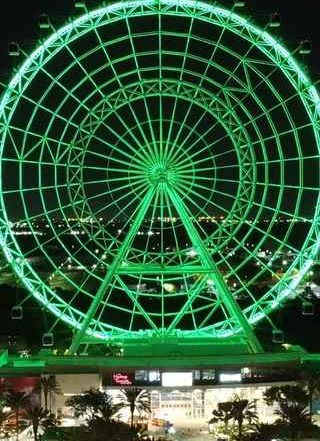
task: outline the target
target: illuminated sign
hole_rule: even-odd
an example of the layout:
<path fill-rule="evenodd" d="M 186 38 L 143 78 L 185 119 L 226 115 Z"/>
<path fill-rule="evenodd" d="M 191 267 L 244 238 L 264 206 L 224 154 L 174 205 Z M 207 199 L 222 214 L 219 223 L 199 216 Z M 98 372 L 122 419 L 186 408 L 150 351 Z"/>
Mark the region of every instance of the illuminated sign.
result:
<path fill-rule="evenodd" d="M 192 379 L 193 375 L 192 372 L 163 372 L 162 375 L 162 386 L 167 387 L 191 386 L 192 386 L 193 382 Z"/>
<path fill-rule="evenodd" d="M 232 383 L 237 382 L 235 383 L 241 382 L 241 373 L 239 372 L 228 372 L 230 373 L 225 372 L 227 373 L 222 373 L 219 375 L 219 379 L 221 383 Z"/>
<path fill-rule="evenodd" d="M 115 372 L 113 373 L 112 374 L 112 384 L 122 386 L 129 386 L 133 385 L 133 375 L 130 373 L 119 372 Z"/>

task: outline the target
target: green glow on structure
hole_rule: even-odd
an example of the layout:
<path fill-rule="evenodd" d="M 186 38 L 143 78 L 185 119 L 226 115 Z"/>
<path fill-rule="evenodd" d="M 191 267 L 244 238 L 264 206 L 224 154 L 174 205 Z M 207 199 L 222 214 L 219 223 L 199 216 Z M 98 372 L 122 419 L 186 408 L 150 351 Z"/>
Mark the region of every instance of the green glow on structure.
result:
<path fill-rule="evenodd" d="M 319 156 L 320 100 L 318 92 L 290 53 L 271 36 L 232 11 L 197 1 L 138 1 L 117 3 L 89 12 L 53 33 L 23 63 L 9 84 L 0 102 L 1 154 L 0 243 L 7 259 L 32 295 L 58 318 L 77 330 L 70 352 L 75 352 L 88 335 L 101 340 L 180 336 L 185 338 L 204 337 L 223 338 L 240 333 L 246 338 L 251 351 L 260 353 L 261 347 L 251 326 L 283 304 L 308 272 L 319 250 Z M 290 257 L 285 267 L 281 269 L 282 256 Z"/>

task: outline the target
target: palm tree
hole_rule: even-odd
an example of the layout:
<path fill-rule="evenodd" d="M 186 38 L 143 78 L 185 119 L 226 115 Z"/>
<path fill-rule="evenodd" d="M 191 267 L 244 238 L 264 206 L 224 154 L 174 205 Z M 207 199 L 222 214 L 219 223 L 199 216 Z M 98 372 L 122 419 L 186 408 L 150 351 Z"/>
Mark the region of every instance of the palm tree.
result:
<path fill-rule="evenodd" d="M 279 409 L 275 410 L 275 414 L 279 415 L 281 420 L 289 426 L 290 430 L 291 439 L 296 440 L 298 436 L 299 431 L 306 427 L 309 421 L 309 417 L 307 409 L 300 403 L 296 403 L 280 402 L 279 405 Z"/>
<path fill-rule="evenodd" d="M 313 413 L 312 408 L 313 400 L 319 398 L 320 398 L 320 372 L 318 371 L 312 371 L 308 369 L 305 369 L 301 371 L 301 377 L 303 388 L 304 386 L 307 391 L 308 397 L 308 405 L 309 409 L 310 423 L 312 423 L 312 419 Z"/>
<path fill-rule="evenodd" d="M 257 413 L 255 409 L 255 405 L 254 401 L 250 401 L 246 399 L 243 399 L 236 395 L 232 401 L 232 418 L 237 422 L 238 428 L 238 441 L 241 441 L 243 438 L 243 427 L 245 420 L 250 425 L 257 422 L 258 418 Z"/>
<path fill-rule="evenodd" d="M 264 398 L 268 406 L 271 405 L 275 402 L 278 404 L 278 408 L 275 412 L 276 415 L 279 415 L 281 422 L 285 423 L 289 428 L 292 440 L 296 439 L 300 430 L 308 426 L 310 427 L 310 421 L 307 409 L 308 401 L 308 395 L 302 387 L 296 386 L 287 385 L 283 386 L 274 386 L 266 390 L 264 394 Z"/>
<path fill-rule="evenodd" d="M 39 387 L 43 394 L 44 400 L 44 410 L 49 410 L 51 413 L 52 407 L 53 395 L 62 393 L 61 390 L 60 386 L 56 379 L 57 378 L 53 375 L 49 375 L 51 376 L 43 377 L 41 378 Z M 48 408 L 48 397 L 49 399 L 49 409 Z"/>
<path fill-rule="evenodd" d="M 134 418 L 134 414 L 136 410 L 139 414 L 144 413 L 150 414 L 151 410 L 151 406 L 149 393 L 145 390 L 137 387 L 130 388 L 121 389 L 121 394 L 120 398 L 125 398 L 121 405 L 124 407 L 129 407 L 131 419 L 130 428 L 133 429 L 134 423 L 133 424 Z"/>
<path fill-rule="evenodd" d="M 120 404 L 114 404 L 111 396 L 97 389 L 92 388 L 85 391 L 78 395 L 73 396 L 68 399 L 65 404 L 68 406 L 72 407 L 76 416 L 87 415 L 87 423 L 90 424 L 94 421 L 99 420 L 108 425 L 112 420 L 112 419 L 122 406 Z"/>
<path fill-rule="evenodd" d="M 47 419 L 49 415 L 48 411 L 38 406 L 32 407 L 31 406 L 26 408 L 25 412 L 26 414 L 26 418 L 28 419 L 32 426 L 34 438 L 34 441 L 38 441 L 38 431 L 41 424 Z"/>
<path fill-rule="evenodd" d="M 219 402 L 217 406 L 218 408 L 212 411 L 213 418 L 208 422 L 211 423 L 215 424 L 221 422 L 219 421 L 223 422 L 224 426 L 224 433 L 227 434 L 228 430 L 229 422 L 233 417 L 232 412 L 233 408 L 233 404 L 231 400 L 227 402 Z"/>
<path fill-rule="evenodd" d="M 6 391 L 5 390 L 4 395 L 5 401 L 7 406 L 11 408 L 13 412 L 15 417 L 16 435 L 16 440 L 20 439 L 19 438 L 20 421 L 20 417 L 21 411 L 25 410 L 29 403 L 30 395 L 24 392 L 17 391 L 10 389 Z"/>

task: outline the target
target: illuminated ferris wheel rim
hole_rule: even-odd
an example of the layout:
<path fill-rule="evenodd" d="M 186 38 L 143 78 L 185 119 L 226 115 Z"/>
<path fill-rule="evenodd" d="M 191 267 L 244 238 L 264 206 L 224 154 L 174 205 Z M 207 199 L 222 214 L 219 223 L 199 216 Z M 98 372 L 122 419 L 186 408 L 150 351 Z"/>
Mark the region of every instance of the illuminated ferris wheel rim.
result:
<path fill-rule="evenodd" d="M 90 27 L 94 21 L 96 27 L 122 19 L 123 17 L 153 15 L 158 14 L 161 6 L 161 15 L 188 16 L 197 11 L 196 18 L 218 26 L 224 26 L 227 19 L 229 25 L 228 30 L 251 42 L 257 36 L 260 40 L 259 49 L 276 64 L 280 66 L 287 78 L 296 90 L 301 91 L 300 97 L 309 116 L 314 123 L 313 128 L 319 151 L 320 147 L 319 123 L 320 119 L 320 97 L 316 89 L 287 50 L 265 31 L 259 29 L 238 15 L 222 8 L 199 2 L 163 0 L 159 3 L 158 1 L 145 1 L 123 2 L 114 4 L 88 13 L 57 31 L 42 44 L 39 48 L 34 51 L 21 67 L 10 83 L 0 105 L 0 111 L 3 116 L 11 104 L 11 111 L 6 119 L 10 121 L 10 116 L 16 107 L 10 103 L 32 82 L 33 76 L 32 74 L 23 85 L 24 75 L 32 70 L 37 73 L 35 67 L 38 62 L 43 65 L 47 62 L 45 55 L 47 50 L 50 58 L 60 49 L 59 44 L 64 42 L 65 37 L 69 43 L 90 31 Z M 298 275 L 288 283 L 281 281 L 272 288 L 276 293 L 276 298 L 265 308 L 263 313 L 252 305 L 245 310 L 248 314 L 250 323 L 254 323 L 261 319 L 267 313 L 278 306 L 291 292 L 299 283 L 305 274 L 310 268 L 319 249 L 320 241 L 311 239 L 314 243 L 308 247 L 308 259 L 304 258 L 301 265 L 301 256 L 297 256 L 292 265 L 300 267 Z M 61 316 L 61 311 L 49 301 L 47 295 L 34 289 L 34 283 L 38 276 L 32 267 L 26 262 L 21 263 L 7 246 L 6 238 L 8 231 L 3 232 L 4 227 L 1 232 L 1 240 L 3 248 L 8 260 L 13 263 L 16 271 L 38 299 L 56 314 Z M 84 317 L 85 313 L 68 306 L 75 316 L 62 314 L 63 320 L 78 328 L 80 320 L 74 316 Z M 308 238 L 313 236 L 318 227 L 316 221 L 309 231 Z M 318 202 L 314 217 L 315 221 L 319 216 L 320 207 Z M 95 331 L 94 336 L 105 339 L 105 334 Z M 26 268 L 33 278 L 32 282 L 25 277 Z M 52 291 L 50 294 L 63 303 L 65 301 Z M 10 222 L 5 211 L 3 215 L 8 225 Z M 12 236 L 12 240 L 19 250 L 17 240 Z M 109 327 L 106 325 L 106 333 Z M 92 332 L 89 328 L 88 333 Z"/>

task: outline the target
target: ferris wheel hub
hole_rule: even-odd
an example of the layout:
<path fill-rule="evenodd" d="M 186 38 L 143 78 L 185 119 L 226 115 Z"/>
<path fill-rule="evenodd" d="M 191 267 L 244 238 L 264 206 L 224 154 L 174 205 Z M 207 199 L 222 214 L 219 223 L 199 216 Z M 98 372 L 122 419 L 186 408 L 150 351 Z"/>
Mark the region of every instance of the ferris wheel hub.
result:
<path fill-rule="evenodd" d="M 171 185 L 176 183 L 178 179 L 178 172 L 176 166 L 171 164 L 166 163 L 158 164 L 158 163 L 152 165 L 149 169 L 147 173 L 148 179 L 151 184 L 156 186 L 160 184 L 167 184 Z"/>

